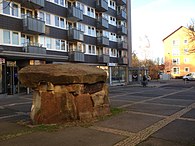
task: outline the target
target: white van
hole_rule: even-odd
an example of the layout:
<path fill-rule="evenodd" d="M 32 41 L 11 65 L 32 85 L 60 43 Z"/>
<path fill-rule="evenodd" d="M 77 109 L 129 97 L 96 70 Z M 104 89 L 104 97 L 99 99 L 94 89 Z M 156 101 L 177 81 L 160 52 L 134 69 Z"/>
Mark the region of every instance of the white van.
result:
<path fill-rule="evenodd" d="M 195 80 L 195 72 L 193 72 L 188 74 L 184 76 L 183 75 L 183 80 Z"/>

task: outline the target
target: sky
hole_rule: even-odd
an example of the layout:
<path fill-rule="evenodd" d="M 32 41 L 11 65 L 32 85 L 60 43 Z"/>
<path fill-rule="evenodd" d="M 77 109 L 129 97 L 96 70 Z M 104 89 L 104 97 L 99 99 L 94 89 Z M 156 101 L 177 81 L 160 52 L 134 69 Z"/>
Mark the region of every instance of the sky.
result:
<path fill-rule="evenodd" d="M 154 59 L 158 57 L 162 58 L 164 55 L 163 41 L 162 40 L 174 31 L 181 26 L 183 26 L 187 27 L 190 23 L 193 18 L 195 21 L 195 0 L 131 0 L 132 14 L 132 49 L 137 55 L 140 59 Z"/>

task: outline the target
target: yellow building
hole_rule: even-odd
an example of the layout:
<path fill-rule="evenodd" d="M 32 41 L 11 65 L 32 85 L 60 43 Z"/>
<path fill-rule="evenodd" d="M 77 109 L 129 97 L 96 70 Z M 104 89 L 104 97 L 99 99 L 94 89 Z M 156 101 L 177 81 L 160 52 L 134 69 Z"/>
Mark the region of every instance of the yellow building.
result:
<path fill-rule="evenodd" d="M 191 53 L 191 51 L 194 47 L 195 49 L 195 42 L 193 41 L 192 40 L 193 37 L 195 41 L 195 32 L 185 27 L 182 26 L 180 27 L 169 35 L 163 39 L 164 47 L 165 67 L 165 73 L 171 74 L 172 79 L 173 78 L 177 78 L 185 75 L 191 72 L 195 72 L 195 53 Z"/>

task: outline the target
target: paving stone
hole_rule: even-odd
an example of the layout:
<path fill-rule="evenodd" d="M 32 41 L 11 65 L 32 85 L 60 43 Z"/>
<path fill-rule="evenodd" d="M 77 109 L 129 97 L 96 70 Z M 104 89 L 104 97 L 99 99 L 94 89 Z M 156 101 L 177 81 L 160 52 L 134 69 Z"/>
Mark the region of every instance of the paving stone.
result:
<path fill-rule="evenodd" d="M 87 128 L 77 127 L 69 127 L 71 128 L 66 128 L 58 131 L 56 132 L 38 132 L 30 134 L 17 137 L 8 141 L 4 141 L 0 142 L 0 145 L 5 146 L 19 146 L 17 145 L 24 146 L 38 146 L 42 145 L 51 146 L 57 145 L 62 146 L 112 146 L 119 141 L 120 141 L 126 138 L 125 137 L 109 133 L 99 131 Z"/>
<path fill-rule="evenodd" d="M 113 99 L 110 100 L 111 106 L 112 107 L 120 107 L 122 105 L 133 103 L 133 102 L 126 101 L 112 100 Z"/>
<path fill-rule="evenodd" d="M 181 117 L 185 118 L 191 118 L 195 119 L 195 109 L 192 109 Z"/>
<path fill-rule="evenodd" d="M 162 119 L 162 118 L 152 116 L 148 116 L 140 114 L 128 113 L 124 113 L 119 115 L 103 121 L 101 121 L 95 124 L 96 126 L 100 126 L 105 127 L 117 129 L 124 130 L 131 132 L 137 132 L 144 129 L 145 128 L 153 124 Z"/>
<path fill-rule="evenodd" d="M 184 146 L 182 144 L 176 143 L 172 141 L 169 141 L 161 139 L 150 137 L 152 138 L 149 138 L 146 140 L 137 145 L 138 146 Z"/>
<path fill-rule="evenodd" d="M 190 95 L 186 94 L 188 95 L 183 95 L 180 93 L 176 95 L 170 95 L 162 98 L 174 99 L 178 99 L 191 100 L 195 100 L 195 96 L 194 95 Z"/>
<path fill-rule="evenodd" d="M 168 141 L 172 141 L 176 143 L 180 143 L 183 146 L 191 146 L 195 145 L 195 122 L 182 120 L 175 120 L 152 135 L 150 136 L 152 136 L 159 139 L 163 139 Z"/>
<path fill-rule="evenodd" d="M 139 112 L 148 113 L 152 114 L 163 115 L 167 116 L 173 114 L 178 111 L 182 109 L 181 107 L 170 106 L 166 105 L 159 105 L 151 104 L 139 103 L 141 104 L 137 104 L 127 107 L 125 107 L 126 110 Z"/>
<path fill-rule="evenodd" d="M 148 101 L 145 102 L 148 103 L 157 103 L 164 104 L 177 105 L 186 106 L 191 104 L 195 101 L 191 100 L 190 100 L 176 99 L 178 100 L 165 98 L 159 98 L 161 99 L 156 99 Z"/>

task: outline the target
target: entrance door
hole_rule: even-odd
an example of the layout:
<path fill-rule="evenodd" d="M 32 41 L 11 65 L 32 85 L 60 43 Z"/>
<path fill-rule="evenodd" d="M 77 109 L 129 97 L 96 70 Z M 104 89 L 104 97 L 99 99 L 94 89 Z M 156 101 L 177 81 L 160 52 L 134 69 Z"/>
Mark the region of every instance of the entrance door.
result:
<path fill-rule="evenodd" d="M 15 65 L 11 64 L 10 66 L 10 63 L 8 67 L 7 65 L 6 71 L 6 75 L 7 83 L 6 81 L 7 85 L 7 94 L 12 95 L 16 93 L 18 93 L 18 69 Z"/>

